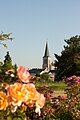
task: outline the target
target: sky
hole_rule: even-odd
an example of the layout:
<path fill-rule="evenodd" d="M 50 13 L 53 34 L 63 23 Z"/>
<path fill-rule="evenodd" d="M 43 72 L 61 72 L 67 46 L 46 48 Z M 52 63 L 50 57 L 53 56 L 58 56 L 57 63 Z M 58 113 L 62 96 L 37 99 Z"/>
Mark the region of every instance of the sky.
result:
<path fill-rule="evenodd" d="M 28 68 L 41 68 L 42 66 L 42 61 L 45 49 L 46 41 L 48 42 L 48 46 L 50 54 L 51 57 L 54 62 L 55 58 L 54 53 L 55 55 L 55 53 L 59 55 L 63 49 L 65 44 L 64 39 L 68 39 L 73 36 L 78 35 L 80 35 L 80 0 L 0 0 L 0 34 L 1 32 L 8 33 L 12 33 L 11 37 L 15 38 L 13 39 L 15 40 L 6 42 L 8 46 L 8 49 L 7 49 L 0 45 L 0 59 L 3 60 L 4 60 L 4 56 L 6 55 L 7 51 L 9 51 L 12 61 L 13 65 L 16 64 L 19 66 L 22 65 Z"/>

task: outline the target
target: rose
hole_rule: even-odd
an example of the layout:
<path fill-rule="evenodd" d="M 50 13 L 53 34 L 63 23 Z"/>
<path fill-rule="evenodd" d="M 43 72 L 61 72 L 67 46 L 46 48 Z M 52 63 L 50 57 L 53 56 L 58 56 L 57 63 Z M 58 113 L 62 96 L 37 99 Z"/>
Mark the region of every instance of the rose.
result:
<path fill-rule="evenodd" d="M 7 97 L 5 93 L 4 92 L 0 92 L 0 110 L 6 110 L 6 108 L 8 105 Z"/>
<path fill-rule="evenodd" d="M 24 104 L 30 106 L 28 107 L 33 107 L 35 103 L 36 107 L 36 110 L 35 111 L 40 114 L 40 107 L 41 109 L 44 105 L 45 101 L 45 96 L 44 98 L 43 94 L 38 93 L 36 89 L 34 84 L 28 83 L 29 84 L 17 83 L 19 82 L 15 83 L 8 88 L 8 93 L 7 91 L 8 95 L 8 100 L 9 104 L 12 108 L 12 112 L 15 112 L 17 109 L 19 105 L 20 107 L 23 102 Z"/>
<path fill-rule="evenodd" d="M 15 112 L 18 106 L 20 106 L 23 101 L 25 98 L 26 92 L 24 90 L 22 85 L 24 84 L 20 83 L 16 82 L 18 83 L 14 83 L 13 85 L 9 85 L 11 86 L 9 87 L 7 92 L 8 96 L 8 100 L 9 104 L 12 108 L 12 112 Z"/>
<path fill-rule="evenodd" d="M 37 91 L 34 84 L 23 84 L 24 89 L 27 91 L 27 96 L 25 96 L 25 98 L 24 103 L 30 107 L 33 107 L 35 103 L 36 108 L 35 111 L 37 114 L 38 112 L 40 116 L 40 109 L 44 106 L 45 100 L 45 98 L 43 94 L 41 94 L 38 92 Z"/>
<path fill-rule="evenodd" d="M 19 77 L 22 82 L 27 83 L 28 83 L 31 77 L 29 72 L 28 72 L 24 66 L 19 66 L 17 70 L 18 77 Z"/>
<path fill-rule="evenodd" d="M 6 84 L 2 84 L 2 86 L 5 90 L 6 88 L 7 95 L 7 99 L 8 103 L 7 107 L 8 105 L 11 109 L 11 112 L 15 112 L 18 108 L 19 107 L 21 106 L 22 108 L 22 110 L 26 111 L 28 105 L 30 107 L 34 107 L 36 108 L 35 111 L 37 114 L 38 112 L 40 116 L 40 109 L 44 106 L 45 100 L 45 99 L 44 95 L 39 93 L 36 89 L 34 84 L 32 83 L 28 83 L 31 81 L 29 81 L 31 77 L 29 72 L 28 72 L 24 66 L 19 66 L 21 67 L 18 67 L 17 71 L 18 79 L 19 77 L 18 81 L 13 84 L 7 86 Z M 11 74 L 12 72 L 10 69 L 8 72 L 10 71 Z"/>
<path fill-rule="evenodd" d="M 33 107 L 34 104 L 36 99 L 37 91 L 34 84 L 29 83 L 27 84 L 23 84 L 23 88 L 26 92 L 26 97 L 25 95 L 24 103 L 31 107 Z"/>
<path fill-rule="evenodd" d="M 45 102 L 45 98 L 43 94 L 38 93 L 36 97 L 37 97 L 36 102 L 36 107 L 35 112 L 39 114 L 40 117 L 40 112 L 41 114 L 40 109 L 44 106 Z"/>

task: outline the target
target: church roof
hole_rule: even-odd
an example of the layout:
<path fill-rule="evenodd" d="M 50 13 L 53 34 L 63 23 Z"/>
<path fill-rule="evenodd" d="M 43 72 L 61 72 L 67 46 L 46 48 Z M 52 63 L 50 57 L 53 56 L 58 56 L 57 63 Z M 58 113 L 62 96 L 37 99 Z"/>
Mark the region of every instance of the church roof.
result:
<path fill-rule="evenodd" d="M 50 55 L 49 56 L 49 51 L 47 42 L 46 41 L 46 45 L 44 57 L 49 57 Z"/>

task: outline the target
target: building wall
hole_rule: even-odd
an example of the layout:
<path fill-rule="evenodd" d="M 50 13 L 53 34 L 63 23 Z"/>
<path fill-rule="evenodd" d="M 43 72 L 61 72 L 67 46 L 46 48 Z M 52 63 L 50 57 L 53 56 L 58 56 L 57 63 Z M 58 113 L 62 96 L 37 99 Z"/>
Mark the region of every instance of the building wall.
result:
<path fill-rule="evenodd" d="M 43 66 L 42 67 L 43 69 L 48 68 L 48 70 L 51 70 L 51 65 L 52 61 L 51 63 L 51 57 L 43 57 Z"/>

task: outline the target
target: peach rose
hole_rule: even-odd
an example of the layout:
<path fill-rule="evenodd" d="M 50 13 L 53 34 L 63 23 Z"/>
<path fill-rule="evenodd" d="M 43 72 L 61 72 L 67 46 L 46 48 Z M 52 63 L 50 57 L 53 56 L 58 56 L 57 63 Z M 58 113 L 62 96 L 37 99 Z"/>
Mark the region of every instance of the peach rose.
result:
<path fill-rule="evenodd" d="M 18 66 L 17 73 L 21 81 L 25 83 L 28 83 L 31 77 L 29 72 L 28 72 L 24 66 L 20 66 L 19 68 Z"/>
<path fill-rule="evenodd" d="M 43 107 L 45 102 L 45 98 L 43 94 L 38 93 L 37 99 L 36 102 L 36 107 L 38 107 L 42 108 Z"/>
<path fill-rule="evenodd" d="M 37 97 L 36 102 L 36 107 L 35 112 L 39 114 L 40 117 L 40 109 L 44 106 L 45 102 L 45 98 L 43 94 L 38 93 L 36 97 Z"/>
<path fill-rule="evenodd" d="M 6 108 L 8 105 L 7 97 L 5 93 L 1 92 L 0 93 L 0 110 L 6 110 Z"/>
<path fill-rule="evenodd" d="M 26 93 L 26 94 L 25 98 L 24 103 L 30 106 L 31 107 L 33 107 L 34 103 L 35 99 L 36 101 L 36 96 L 37 92 L 34 84 L 23 84 L 23 88 L 25 89 Z"/>
<path fill-rule="evenodd" d="M 41 94 L 38 92 L 37 91 L 34 84 L 23 84 L 24 87 L 22 87 L 26 90 L 27 94 L 27 99 L 25 95 L 25 98 L 24 103 L 31 107 L 33 107 L 35 104 L 36 106 L 35 112 L 38 113 L 39 113 L 40 116 L 40 109 L 44 106 L 45 102 L 45 98 L 43 94 Z"/>
<path fill-rule="evenodd" d="M 13 103 L 13 107 L 14 106 L 18 105 L 19 107 L 24 99 L 25 95 L 26 92 L 24 90 L 22 84 L 23 86 L 23 84 L 16 82 L 18 83 L 14 83 L 12 86 L 11 84 L 9 88 L 8 89 L 8 95 L 11 99 L 10 98 L 12 105 Z"/>

